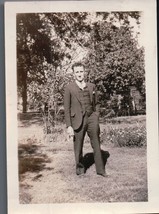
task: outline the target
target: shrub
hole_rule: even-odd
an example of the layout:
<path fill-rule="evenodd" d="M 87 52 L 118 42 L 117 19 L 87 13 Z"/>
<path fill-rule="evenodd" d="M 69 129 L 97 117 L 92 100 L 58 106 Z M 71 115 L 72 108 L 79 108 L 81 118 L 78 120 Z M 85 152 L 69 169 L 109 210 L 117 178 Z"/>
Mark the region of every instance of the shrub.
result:
<path fill-rule="evenodd" d="M 141 124 L 136 124 L 138 125 L 127 125 L 126 127 L 112 126 L 107 127 L 107 129 L 104 129 L 102 133 L 101 134 L 101 142 L 104 143 L 106 142 L 107 143 L 115 145 L 113 146 L 126 147 L 139 147 L 146 146 L 146 129 L 145 125 Z"/>

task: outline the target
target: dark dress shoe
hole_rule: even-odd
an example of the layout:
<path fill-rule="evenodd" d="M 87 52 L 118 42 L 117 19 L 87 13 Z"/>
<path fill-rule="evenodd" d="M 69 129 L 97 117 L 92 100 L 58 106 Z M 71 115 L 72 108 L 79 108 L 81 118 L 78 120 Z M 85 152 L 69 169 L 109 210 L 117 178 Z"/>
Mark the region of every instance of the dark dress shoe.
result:
<path fill-rule="evenodd" d="M 79 175 L 84 174 L 85 173 L 85 169 L 83 165 L 82 164 L 78 164 L 76 168 L 76 174 Z"/>
<path fill-rule="evenodd" d="M 84 168 L 77 168 L 76 170 L 76 174 L 79 175 L 86 173 L 85 172 Z"/>

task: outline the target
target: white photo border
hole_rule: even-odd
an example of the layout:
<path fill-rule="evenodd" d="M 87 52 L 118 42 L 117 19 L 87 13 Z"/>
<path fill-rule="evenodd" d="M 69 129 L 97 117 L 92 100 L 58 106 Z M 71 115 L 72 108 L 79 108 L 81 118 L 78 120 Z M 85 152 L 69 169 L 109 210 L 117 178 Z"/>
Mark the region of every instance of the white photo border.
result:
<path fill-rule="evenodd" d="M 98 213 L 102 214 L 109 213 L 151 213 L 159 211 L 159 154 L 158 131 L 158 104 L 157 71 L 157 25 L 156 4 L 155 0 L 148 1 L 142 0 L 110 0 L 106 1 L 44 1 L 22 2 L 5 2 L 5 55 L 6 77 L 6 114 L 7 122 L 6 120 L 7 128 L 6 126 L 7 134 L 6 138 L 7 140 L 7 172 L 8 194 L 8 214 L 43 214 L 54 213 L 58 214 L 65 213 L 74 214 L 72 213 L 81 214 L 89 213 L 93 214 Z M 42 204 L 31 204 L 25 205 L 19 203 L 18 165 L 17 142 L 18 137 L 17 130 L 17 85 L 16 74 L 17 70 L 16 59 L 16 14 L 19 13 L 69 12 L 77 12 L 77 10 L 82 12 L 91 11 L 100 11 L 104 12 L 115 11 L 144 11 L 144 35 L 145 55 L 146 85 L 147 129 L 147 140 L 148 144 L 147 149 L 148 175 L 148 202 L 114 203 L 94 203 Z"/>

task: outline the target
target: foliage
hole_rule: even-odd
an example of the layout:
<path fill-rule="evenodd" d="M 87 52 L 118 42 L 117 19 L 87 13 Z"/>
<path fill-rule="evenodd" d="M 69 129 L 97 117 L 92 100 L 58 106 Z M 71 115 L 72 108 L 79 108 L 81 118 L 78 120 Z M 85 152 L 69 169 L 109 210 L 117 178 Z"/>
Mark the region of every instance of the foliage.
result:
<path fill-rule="evenodd" d="M 66 15 L 66 14 L 59 13 L 55 14 L 54 13 L 50 14 L 18 14 L 17 17 L 17 64 L 18 90 L 20 93 L 23 100 L 23 112 L 27 111 L 28 97 L 28 86 L 30 85 L 38 87 L 45 84 L 45 88 L 50 86 L 50 83 L 46 84 L 50 75 L 52 75 L 53 87 L 55 82 L 57 83 L 63 75 L 63 72 L 58 77 L 56 73 L 57 69 L 60 69 L 60 71 L 67 71 L 70 66 L 70 61 L 78 56 L 74 54 L 72 50 L 70 50 L 72 44 L 70 43 L 70 37 L 73 39 L 72 42 L 73 43 L 76 38 L 74 31 L 70 31 L 71 27 L 70 28 L 68 18 L 72 18 L 71 14 Z M 76 21 L 74 24 L 74 28 L 77 28 L 76 24 L 81 20 L 80 24 L 84 18 L 83 19 L 83 15 L 73 13 L 75 19 L 76 17 Z M 49 69 L 51 65 L 52 69 Z M 80 28 L 82 26 L 79 24 Z M 78 29 L 75 31 L 78 32 Z"/>
<path fill-rule="evenodd" d="M 88 58 L 86 60 L 86 65 L 90 68 L 89 73 L 89 79 L 97 84 L 99 89 L 101 93 L 101 101 L 105 100 L 106 102 L 108 96 L 113 95 L 114 92 L 125 96 L 125 93 L 129 94 L 130 86 L 136 86 L 139 91 L 144 93 L 144 84 L 145 80 L 144 73 L 145 73 L 144 66 L 144 50 L 142 47 L 138 47 L 137 39 L 133 37 L 132 32 L 132 27 L 126 23 L 117 27 L 113 22 L 97 21 L 99 22 L 94 23 L 94 28 L 91 35 L 91 40 L 90 44 L 91 50 L 88 54 Z M 103 103 L 104 106 L 107 103 Z"/>
<path fill-rule="evenodd" d="M 144 126 L 139 126 L 141 127 L 132 127 L 118 128 L 114 128 L 110 129 L 109 133 L 105 134 L 107 140 L 116 146 L 123 147 L 141 147 L 146 145 L 146 130 Z"/>
<path fill-rule="evenodd" d="M 72 63 L 78 60 L 84 60 L 88 74 L 87 79 L 96 84 L 100 95 L 100 101 L 102 106 L 107 106 L 114 93 L 125 97 L 130 95 L 130 86 L 135 85 L 142 95 L 145 96 L 145 91 L 144 48 L 139 46 L 137 38 L 138 31 L 134 37 L 134 29 L 131 24 L 130 19 L 136 20 L 138 27 L 140 23 L 140 12 L 117 12 L 107 13 L 99 12 L 95 13 L 81 12 L 75 13 L 51 13 L 17 14 L 17 63 L 18 95 L 22 96 L 23 104 L 23 112 L 27 111 L 27 109 L 32 110 L 44 109 L 47 105 L 47 110 L 50 109 L 53 113 L 53 120 L 56 120 L 59 110 L 63 104 L 63 97 L 65 85 L 72 80 L 71 67 Z M 130 101 L 129 99 L 125 99 L 127 106 Z"/>
<path fill-rule="evenodd" d="M 139 121 L 141 122 L 135 122 L 133 125 L 132 123 L 127 121 L 127 126 L 124 121 L 123 125 L 120 121 L 120 124 L 117 125 L 113 124 L 113 120 L 111 121 L 109 121 L 109 125 L 107 125 L 107 128 L 103 129 L 102 133 L 101 134 L 101 140 L 105 145 L 105 143 L 119 147 L 140 147 L 147 146 L 146 131 L 146 129 L 145 122 Z M 116 119 L 115 124 L 117 121 Z"/>
<path fill-rule="evenodd" d="M 41 85 L 43 83 L 45 74 L 44 73 L 42 64 L 43 60 L 48 60 L 46 61 L 50 62 L 51 44 L 49 41 L 47 33 L 45 32 L 45 28 L 42 24 L 39 14 L 18 14 L 17 17 L 17 72 L 18 90 L 20 91 L 23 101 L 23 112 L 27 112 L 27 89 L 28 83 L 33 80 L 34 82 L 35 78 Z"/>

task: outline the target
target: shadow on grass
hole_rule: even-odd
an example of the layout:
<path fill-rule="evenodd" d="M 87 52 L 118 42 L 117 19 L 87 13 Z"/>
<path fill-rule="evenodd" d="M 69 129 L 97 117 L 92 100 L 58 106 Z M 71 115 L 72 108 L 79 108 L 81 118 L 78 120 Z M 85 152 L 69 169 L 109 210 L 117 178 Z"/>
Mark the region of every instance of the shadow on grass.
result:
<path fill-rule="evenodd" d="M 83 164 L 85 168 L 85 170 L 86 170 L 92 166 L 95 162 L 94 161 L 94 157 L 93 153 L 88 153 L 84 155 L 83 160 Z M 102 150 L 102 156 L 104 164 L 104 166 L 106 166 L 107 160 L 108 159 L 110 155 L 108 151 L 106 151 Z"/>
<path fill-rule="evenodd" d="M 30 172 L 38 172 L 42 170 L 43 169 L 44 169 L 46 161 L 45 158 L 41 157 L 22 157 L 24 158 L 20 158 L 19 161 L 19 174 L 24 174 L 24 173 L 29 171 Z"/>
<path fill-rule="evenodd" d="M 36 173 L 44 169 L 50 170 L 50 169 L 46 167 L 46 163 L 49 163 L 50 161 L 46 155 L 44 154 L 38 153 L 38 149 L 39 147 L 37 145 L 30 143 L 26 144 L 23 144 L 19 145 L 18 151 L 19 163 L 19 179 L 21 179 L 22 174 L 26 173 L 27 172 L 36 172 Z"/>
<path fill-rule="evenodd" d="M 18 116 L 18 120 L 23 124 L 20 126 L 24 126 L 27 127 L 34 124 L 38 125 L 42 125 L 43 123 L 43 121 L 42 116 L 40 112 L 38 113 L 32 112 L 34 113 L 30 112 L 26 112 L 28 113 L 19 113 Z"/>

